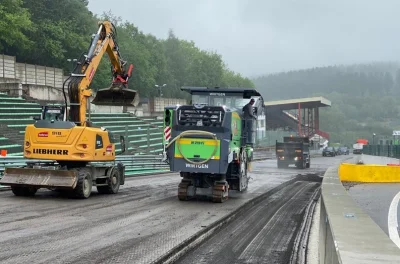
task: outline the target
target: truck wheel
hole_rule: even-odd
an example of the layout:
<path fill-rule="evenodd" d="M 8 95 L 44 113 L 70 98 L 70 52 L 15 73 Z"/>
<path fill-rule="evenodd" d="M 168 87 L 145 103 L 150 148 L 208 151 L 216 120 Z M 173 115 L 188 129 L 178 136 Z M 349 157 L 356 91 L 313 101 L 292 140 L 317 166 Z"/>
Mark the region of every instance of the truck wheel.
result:
<path fill-rule="evenodd" d="M 76 169 L 78 176 L 78 181 L 73 193 L 76 198 L 85 199 L 89 198 L 91 194 L 93 182 L 92 183 L 92 178 L 90 172 L 85 168 L 78 168 L 80 169 Z"/>
<path fill-rule="evenodd" d="M 301 165 L 301 169 L 305 169 L 307 165 L 306 161 L 303 159 L 303 161 Z"/>
<path fill-rule="evenodd" d="M 15 196 L 34 196 L 36 193 L 38 189 L 34 187 L 29 187 L 15 186 L 11 186 L 12 192 L 13 192 Z"/>
<path fill-rule="evenodd" d="M 97 186 L 97 189 L 99 193 L 104 194 L 117 194 L 120 186 L 120 180 L 121 178 L 118 170 L 116 169 L 114 169 L 112 173 L 110 178 L 107 181 L 108 186 Z"/>

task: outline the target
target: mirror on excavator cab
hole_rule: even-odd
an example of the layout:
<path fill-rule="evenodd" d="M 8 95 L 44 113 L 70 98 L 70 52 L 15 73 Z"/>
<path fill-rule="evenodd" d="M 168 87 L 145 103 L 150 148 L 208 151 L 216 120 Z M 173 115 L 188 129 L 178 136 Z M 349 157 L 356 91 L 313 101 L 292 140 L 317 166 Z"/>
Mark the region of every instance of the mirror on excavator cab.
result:
<path fill-rule="evenodd" d="M 91 103 L 95 105 L 119 106 L 134 106 L 136 107 L 139 103 L 139 94 L 137 91 L 126 88 L 124 88 L 125 86 L 121 84 L 115 84 L 110 87 L 98 90 L 96 93 L 95 97 Z"/>
<path fill-rule="evenodd" d="M 126 150 L 125 138 L 124 136 L 120 136 L 121 153 L 119 154 L 124 154 Z"/>

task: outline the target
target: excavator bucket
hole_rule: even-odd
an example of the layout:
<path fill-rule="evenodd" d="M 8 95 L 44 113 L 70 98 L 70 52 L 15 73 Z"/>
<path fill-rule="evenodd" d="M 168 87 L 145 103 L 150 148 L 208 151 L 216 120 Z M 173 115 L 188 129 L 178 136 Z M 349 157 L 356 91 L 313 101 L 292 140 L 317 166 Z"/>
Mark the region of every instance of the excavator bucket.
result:
<path fill-rule="evenodd" d="M 95 105 L 121 106 L 134 106 L 136 107 L 139 103 L 139 94 L 137 91 L 125 88 L 123 85 L 114 85 L 109 88 L 106 88 L 98 90 L 93 101 L 91 102 Z"/>
<path fill-rule="evenodd" d="M 75 188 L 77 183 L 77 176 L 74 171 L 62 170 L 36 169 L 32 168 L 6 168 L 3 176 L 0 181 L 0 185 L 13 186 L 32 186 L 46 188 L 50 188 L 54 187 L 61 188 Z"/>

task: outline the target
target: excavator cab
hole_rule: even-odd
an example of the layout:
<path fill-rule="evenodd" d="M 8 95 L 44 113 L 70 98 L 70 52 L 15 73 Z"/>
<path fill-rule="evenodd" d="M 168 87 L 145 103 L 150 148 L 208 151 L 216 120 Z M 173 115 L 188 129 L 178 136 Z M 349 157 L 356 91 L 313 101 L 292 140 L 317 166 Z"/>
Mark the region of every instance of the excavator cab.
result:
<path fill-rule="evenodd" d="M 133 65 L 131 64 L 126 74 L 116 74 L 114 71 L 114 78 L 111 86 L 108 88 L 101 89 L 97 91 L 94 99 L 91 103 L 95 105 L 121 106 L 134 106 L 136 107 L 139 103 L 139 96 L 138 92 L 134 90 L 128 89 L 128 80 L 131 75 L 133 69 Z"/>
<path fill-rule="evenodd" d="M 39 116 L 32 116 L 33 120 L 47 120 L 51 122 L 58 121 L 66 121 L 67 119 L 65 108 L 65 106 L 53 105 L 45 105 L 41 107 L 41 115 Z"/>

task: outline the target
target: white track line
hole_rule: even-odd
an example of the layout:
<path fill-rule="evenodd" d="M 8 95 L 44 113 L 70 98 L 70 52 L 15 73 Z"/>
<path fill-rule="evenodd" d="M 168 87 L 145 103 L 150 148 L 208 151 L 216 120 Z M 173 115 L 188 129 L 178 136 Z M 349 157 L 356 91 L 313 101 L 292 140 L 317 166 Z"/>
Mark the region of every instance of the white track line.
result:
<path fill-rule="evenodd" d="M 388 217 L 388 226 L 389 236 L 392 241 L 400 248 L 400 239 L 398 231 L 398 217 L 397 219 L 398 211 L 398 205 L 400 197 L 400 192 L 396 194 L 396 195 L 393 199 L 389 208 Z"/>

